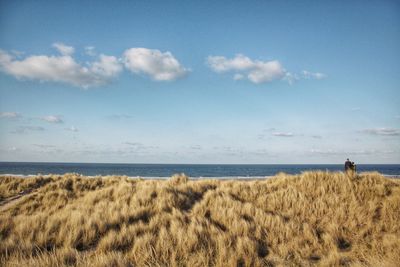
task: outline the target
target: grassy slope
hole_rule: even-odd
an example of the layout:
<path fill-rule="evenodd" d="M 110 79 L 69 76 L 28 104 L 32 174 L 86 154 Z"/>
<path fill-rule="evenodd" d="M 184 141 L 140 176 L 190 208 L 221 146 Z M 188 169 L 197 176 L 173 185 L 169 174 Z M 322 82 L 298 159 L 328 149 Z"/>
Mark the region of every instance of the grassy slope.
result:
<path fill-rule="evenodd" d="M 130 180 L 124 177 L 87 178 L 72 174 L 59 177 L 25 179 L 0 177 L 0 197 L 4 198 L 32 187 L 39 187 L 34 192 L 22 198 L 7 210 L 0 213 L 0 265 L 11 266 L 60 266 L 67 265 L 90 266 L 301 266 L 318 265 L 395 266 L 400 260 L 400 181 L 385 178 L 376 173 L 364 174 L 354 177 L 348 177 L 340 173 L 308 172 L 298 176 L 279 175 L 274 178 L 257 181 L 219 181 L 213 180 L 187 181 L 185 177 L 177 176 L 168 181 L 154 181 Z"/>

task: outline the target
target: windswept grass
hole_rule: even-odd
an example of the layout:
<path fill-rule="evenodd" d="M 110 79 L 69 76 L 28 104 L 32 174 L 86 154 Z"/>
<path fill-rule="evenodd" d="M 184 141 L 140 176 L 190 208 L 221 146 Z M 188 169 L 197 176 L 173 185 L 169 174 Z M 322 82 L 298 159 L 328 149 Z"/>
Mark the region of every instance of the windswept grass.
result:
<path fill-rule="evenodd" d="M 367 173 L 351 177 L 340 173 L 318 172 L 307 172 L 296 176 L 280 174 L 270 179 L 251 181 L 230 181 L 208 180 L 192 181 L 182 174 L 165 181 L 145 180 L 133 180 L 126 177 L 109 177 L 89 178 L 73 174 L 25 179 L 21 178 L 0 177 L 0 197 L 6 198 L 30 188 L 37 188 L 0 212 L 0 265 L 5 266 L 227 266 L 336 266 L 340 265 L 369 266 L 396 266 L 400 261 L 400 181 L 386 178 L 377 173 Z"/>

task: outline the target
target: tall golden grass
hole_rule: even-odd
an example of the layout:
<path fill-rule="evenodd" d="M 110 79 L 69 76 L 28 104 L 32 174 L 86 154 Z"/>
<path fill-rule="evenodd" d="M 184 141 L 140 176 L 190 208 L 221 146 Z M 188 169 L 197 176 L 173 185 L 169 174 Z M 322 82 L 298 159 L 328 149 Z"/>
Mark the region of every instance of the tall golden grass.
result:
<path fill-rule="evenodd" d="M 107 177 L 89 178 L 74 174 L 59 176 L 24 178 L 0 177 L 0 196 L 5 199 L 21 190 L 36 189 L 11 203 L 0 212 L 0 266 L 239 266 L 397 266 L 400 262 L 400 184 L 398 180 L 386 178 L 377 173 L 370 173 L 348 176 L 341 173 L 319 172 L 307 172 L 296 176 L 281 174 L 269 179 L 248 181 L 218 180 L 205 180 L 193 181 L 182 175 L 177 175 L 168 180 L 137 180 L 124 177 Z"/>

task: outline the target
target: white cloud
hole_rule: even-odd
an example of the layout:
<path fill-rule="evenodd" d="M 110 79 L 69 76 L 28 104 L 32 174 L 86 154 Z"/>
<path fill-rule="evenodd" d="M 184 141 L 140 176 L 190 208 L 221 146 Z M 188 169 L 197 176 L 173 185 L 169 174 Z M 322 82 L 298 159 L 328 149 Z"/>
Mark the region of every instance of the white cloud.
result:
<path fill-rule="evenodd" d="M 70 84 L 74 86 L 85 88 L 107 84 L 122 71 L 122 67 L 117 58 L 113 56 L 100 55 L 98 61 L 81 64 L 77 62 L 71 55 L 73 51 L 67 46 L 59 44 L 55 44 L 61 55 L 59 56 L 35 55 L 29 56 L 23 59 L 17 59 L 12 55 L 0 49 L 0 70 L 19 79 L 27 79 L 51 82 L 61 82 Z"/>
<path fill-rule="evenodd" d="M 219 56 L 209 56 L 207 59 L 209 66 L 216 72 L 222 73 L 220 72 L 237 71 L 248 70 L 254 68 L 255 64 L 251 59 L 241 54 L 237 54 L 234 58 L 230 59 L 225 58 L 227 57 Z"/>
<path fill-rule="evenodd" d="M 73 54 L 75 50 L 74 47 L 68 46 L 62 43 L 58 42 L 59 43 L 54 43 L 53 46 L 55 48 L 63 55 L 68 56 Z"/>
<path fill-rule="evenodd" d="M 312 72 L 305 70 L 303 70 L 302 73 L 304 78 L 307 79 L 316 79 L 318 80 L 323 79 L 327 77 L 327 75 L 322 73 L 316 72 Z"/>
<path fill-rule="evenodd" d="M 122 70 L 122 67 L 119 62 L 117 58 L 113 56 L 109 56 L 102 54 L 99 57 L 99 61 L 95 62 L 92 63 L 91 67 L 91 71 L 99 77 L 110 78 L 117 76 Z"/>
<path fill-rule="evenodd" d="M 76 132 L 80 131 L 74 126 L 69 127 L 65 128 L 66 131 Z"/>
<path fill-rule="evenodd" d="M 273 136 L 284 137 L 292 137 L 294 136 L 293 133 L 287 132 L 289 133 L 281 132 L 276 132 L 272 134 Z"/>
<path fill-rule="evenodd" d="M 266 83 L 278 80 L 284 80 L 291 84 L 300 79 L 322 79 L 326 77 L 324 73 L 304 71 L 300 74 L 288 72 L 279 61 L 275 60 L 267 61 L 253 60 L 246 56 L 239 53 L 230 59 L 223 56 L 209 56 L 207 59 L 208 66 L 214 71 L 218 73 L 232 72 L 234 73 L 233 80 L 240 80 L 247 79 L 256 84 Z"/>
<path fill-rule="evenodd" d="M 257 84 L 261 83 L 270 82 L 277 79 L 281 79 L 285 74 L 285 71 L 279 61 L 271 61 L 267 62 L 263 62 L 257 63 L 255 68 L 248 74 L 248 79 L 254 83 L 258 83 Z"/>
<path fill-rule="evenodd" d="M 400 136 L 400 129 L 388 128 L 375 128 L 373 129 L 366 129 L 362 131 L 362 132 L 373 135 L 391 136 Z"/>
<path fill-rule="evenodd" d="M 0 112 L 0 118 L 8 118 L 13 119 L 21 117 L 21 114 L 20 114 L 16 112 Z"/>
<path fill-rule="evenodd" d="M 60 116 L 50 115 L 46 116 L 39 118 L 47 122 L 52 123 L 63 123 L 63 121 Z"/>
<path fill-rule="evenodd" d="M 154 49 L 140 48 L 130 48 L 124 52 L 123 59 L 126 68 L 132 72 L 138 74 L 144 74 L 149 76 L 153 79 L 159 81 L 168 81 L 175 80 L 179 78 L 183 77 L 188 74 L 190 70 L 182 66 L 176 58 L 169 52 L 162 52 L 158 50 Z"/>
<path fill-rule="evenodd" d="M 276 80 L 282 79 L 285 75 L 286 72 L 280 62 L 275 60 L 271 61 L 267 61 L 253 60 L 241 54 L 237 54 L 234 58 L 230 59 L 222 56 L 210 56 L 206 59 L 208 64 L 212 70 L 218 73 L 231 72 L 235 72 L 234 76 L 234 80 L 241 80 L 246 78 L 250 81 L 257 84 L 262 83 L 270 82 Z"/>

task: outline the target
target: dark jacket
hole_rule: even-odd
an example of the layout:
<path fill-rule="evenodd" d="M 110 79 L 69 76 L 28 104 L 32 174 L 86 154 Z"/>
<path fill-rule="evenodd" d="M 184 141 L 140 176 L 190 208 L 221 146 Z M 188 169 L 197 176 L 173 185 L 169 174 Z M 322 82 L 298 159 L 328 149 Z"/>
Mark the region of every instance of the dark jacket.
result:
<path fill-rule="evenodd" d="M 352 165 L 351 161 L 347 160 L 345 163 L 345 167 L 344 165 L 345 171 L 346 171 L 350 170 Z"/>

